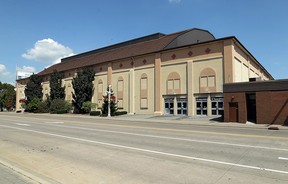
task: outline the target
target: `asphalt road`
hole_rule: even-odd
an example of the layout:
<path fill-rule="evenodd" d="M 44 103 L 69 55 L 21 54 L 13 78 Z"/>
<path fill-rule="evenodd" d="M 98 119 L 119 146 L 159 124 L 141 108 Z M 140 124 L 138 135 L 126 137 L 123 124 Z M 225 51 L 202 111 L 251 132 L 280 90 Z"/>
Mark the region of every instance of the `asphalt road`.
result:
<path fill-rule="evenodd" d="M 212 184 L 237 184 L 242 183 L 265 184 L 288 183 L 288 130 L 269 130 L 261 128 L 247 128 L 214 126 L 188 125 L 172 123 L 151 122 L 115 119 L 96 118 L 84 116 L 65 115 L 67 116 L 4 113 L 0 113 L 0 161 L 11 164 L 16 169 L 23 170 L 23 174 L 40 183 L 63 183 L 71 184 L 75 183 L 128 184 L 156 183 L 171 184 L 181 183 Z"/>

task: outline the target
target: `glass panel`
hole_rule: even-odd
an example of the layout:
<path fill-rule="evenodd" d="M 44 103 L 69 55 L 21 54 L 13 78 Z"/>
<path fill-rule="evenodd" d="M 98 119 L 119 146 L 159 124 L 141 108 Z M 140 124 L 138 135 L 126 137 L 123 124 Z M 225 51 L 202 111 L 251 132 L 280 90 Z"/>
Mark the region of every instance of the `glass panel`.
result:
<path fill-rule="evenodd" d="M 186 109 L 187 107 L 187 103 L 185 102 L 183 102 L 182 107 Z"/>
<path fill-rule="evenodd" d="M 203 105 L 203 109 L 206 109 L 207 107 L 207 102 L 203 102 L 202 105 Z"/>
<path fill-rule="evenodd" d="M 217 102 L 212 102 L 212 108 L 216 108 L 217 106 Z"/>
<path fill-rule="evenodd" d="M 180 80 L 179 79 L 175 79 L 174 82 L 174 88 L 175 90 L 180 89 Z"/>
<path fill-rule="evenodd" d="M 217 115 L 217 111 L 216 110 L 212 110 L 212 115 Z"/>
<path fill-rule="evenodd" d="M 203 110 L 203 115 L 207 115 L 207 110 Z"/>
<path fill-rule="evenodd" d="M 182 107 L 182 103 L 178 102 L 177 105 L 178 108 L 181 108 Z"/>
<path fill-rule="evenodd" d="M 201 110 L 197 110 L 197 115 L 201 115 Z"/>
<path fill-rule="evenodd" d="M 201 77 L 200 80 L 200 87 L 207 87 L 207 77 Z"/>
<path fill-rule="evenodd" d="M 165 108 L 169 108 L 169 103 L 165 103 Z"/>
<path fill-rule="evenodd" d="M 201 108 L 201 102 L 197 102 L 197 108 Z"/>
<path fill-rule="evenodd" d="M 173 80 L 168 80 L 168 90 L 172 90 L 173 88 Z"/>
<path fill-rule="evenodd" d="M 181 110 L 177 110 L 177 114 L 182 114 Z"/>
<path fill-rule="evenodd" d="M 170 103 L 170 108 L 174 108 L 174 103 Z"/>
<path fill-rule="evenodd" d="M 183 110 L 183 114 L 187 115 L 185 114 L 187 114 L 187 110 Z"/>
<path fill-rule="evenodd" d="M 214 87 L 215 85 L 215 76 L 209 76 L 208 79 L 208 87 Z"/>
<path fill-rule="evenodd" d="M 218 106 L 219 108 L 223 108 L 223 102 L 218 102 Z"/>
<path fill-rule="evenodd" d="M 170 110 L 170 114 L 174 114 L 174 111 L 172 110 Z"/>

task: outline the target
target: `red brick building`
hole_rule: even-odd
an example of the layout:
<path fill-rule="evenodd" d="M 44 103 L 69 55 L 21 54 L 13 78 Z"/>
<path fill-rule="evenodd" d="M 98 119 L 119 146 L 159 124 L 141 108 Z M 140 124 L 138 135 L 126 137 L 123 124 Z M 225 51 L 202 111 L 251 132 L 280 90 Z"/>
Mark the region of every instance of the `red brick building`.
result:
<path fill-rule="evenodd" d="M 224 84 L 223 88 L 224 94 L 224 122 L 235 122 L 246 123 L 247 121 L 252 122 L 259 124 L 267 124 L 288 125 L 288 79 L 284 80 L 259 81 L 239 83 Z"/>

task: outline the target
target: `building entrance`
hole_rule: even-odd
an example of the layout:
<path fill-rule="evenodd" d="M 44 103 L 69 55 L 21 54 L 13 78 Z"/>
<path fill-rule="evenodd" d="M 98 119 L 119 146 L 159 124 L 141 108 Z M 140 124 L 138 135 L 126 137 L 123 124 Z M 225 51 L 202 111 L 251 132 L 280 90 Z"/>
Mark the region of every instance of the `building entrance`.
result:
<path fill-rule="evenodd" d="M 165 102 L 164 101 L 165 105 L 165 115 L 167 115 L 172 114 L 173 116 L 174 112 L 174 99 L 172 98 L 167 98 L 164 100 Z"/>
<path fill-rule="evenodd" d="M 212 105 L 211 109 L 212 111 L 212 115 L 223 115 L 224 109 L 223 101 L 223 97 L 212 97 L 211 100 Z"/>
<path fill-rule="evenodd" d="M 187 99 L 179 99 L 178 97 L 177 102 L 177 114 L 180 115 L 187 115 Z"/>
<path fill-rule="evenodd" d="M 207 115 L 207 98 L 205 97 L 199 97 L 201 98 L 196 98 L 196 114 L 199 115 Z"/>

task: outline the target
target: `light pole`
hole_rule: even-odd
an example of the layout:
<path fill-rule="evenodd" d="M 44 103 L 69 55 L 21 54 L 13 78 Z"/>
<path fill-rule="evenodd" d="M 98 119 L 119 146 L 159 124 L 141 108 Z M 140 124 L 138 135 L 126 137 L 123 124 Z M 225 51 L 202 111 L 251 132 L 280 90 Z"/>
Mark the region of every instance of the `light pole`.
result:
<path fill-rule="evenodd" d="M 110 99 L 111 93 L 111 85 L 108 86 L 108 92 L 107 90 L 108 96 L 108 116 L 106 117 L 111 117 L 111 109 L 110 105 L 111 101 Z"/>

